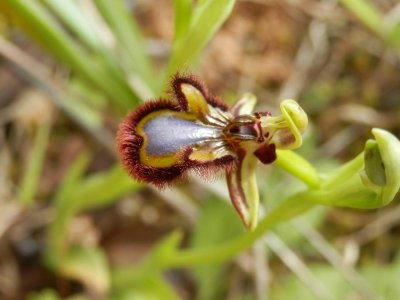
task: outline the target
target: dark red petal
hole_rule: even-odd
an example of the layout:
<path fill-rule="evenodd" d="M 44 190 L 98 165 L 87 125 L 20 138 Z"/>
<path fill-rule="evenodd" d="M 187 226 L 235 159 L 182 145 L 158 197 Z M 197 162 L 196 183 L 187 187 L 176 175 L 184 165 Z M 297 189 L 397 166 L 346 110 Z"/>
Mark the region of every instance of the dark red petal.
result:
<path fill-rule="evenodd" d="M 254 152 L 254 155 L 264 164 L 269 164 L 275 161 L 277 157 L 276 154 L 276 148 L 275 144 L 264 144 Z"/>

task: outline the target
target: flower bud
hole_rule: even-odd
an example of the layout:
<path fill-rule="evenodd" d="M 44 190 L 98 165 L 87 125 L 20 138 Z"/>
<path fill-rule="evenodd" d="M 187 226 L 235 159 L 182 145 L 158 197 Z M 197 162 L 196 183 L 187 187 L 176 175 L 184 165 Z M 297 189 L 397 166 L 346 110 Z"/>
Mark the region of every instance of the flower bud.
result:
<path fill-rule="evenodd" d="M 400 187 L 400 141 L 392 134 L 384 130 L 375 128 L 371 131 L 375 138 L 375 140 L 370 140 L 366 143 L 364 155 L 364 170 L 361 171 L 360 175 L 364 185 L 375 192 L 381 205 L 385 205 L 392 201 Z"/>
<path fill-rule="evenodd" d="M 364 152 L 338 169 L 328 174 L 327 178 L 321 186 L 322 190 L 321 195 L 317 195 L 315 199 L 318 203 L 335 206 L 340 206 L 365 209 L 377 208 L 388 204 L 393 200 L 400 187 L 400 141 L 392 134 L 387 131 L 380 129 L 373 129 L 372 133 L 376 139 L 367 141 Z"/>

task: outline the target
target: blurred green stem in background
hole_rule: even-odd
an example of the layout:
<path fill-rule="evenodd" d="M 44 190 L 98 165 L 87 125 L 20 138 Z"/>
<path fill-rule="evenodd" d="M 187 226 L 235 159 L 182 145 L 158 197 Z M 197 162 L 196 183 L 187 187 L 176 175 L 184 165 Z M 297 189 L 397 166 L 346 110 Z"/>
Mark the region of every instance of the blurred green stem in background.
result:
<path fill-rule="evenodd" d="M 363 0 L 340 0 L 341 3 L 352 13 L 370 30 L 389 44 L 393 46 L 398 50 L 400 50 L 400 26 L 399 22 L 392 22 L 387 20 L 386 16 L 382 14 L 376 6 L 371 1 Z"/>
<path fill-rule="evenodd" d="M 236 1 L 235 0 L 203 1 L 199 1 L 193 10 L 191 15 L 186 14 L 190 1 L 179 0 L 175 2 L 175 33 L 174 42 L 171 55 L 165 73 L 167 79 L 179 70 L 186 70 L 197 58 L 207 43 L 230 14 Z"/>
<path fill-rule="evenodd" d="M 230 259 L 242 251 L 248 249 L 253 243 L 276 225 L 280 223 L 295 217 L 305 212 L 314 206 L 315 204 L 309 200 L 307 194 L 300 195 L 300 194 L 288 198 L 271 211 L 259 224 L 257 228 L 253 231 L 249 231 L 240 237 L 223 244 L 214 246 L 207 249 L 192 249 L 179 251 L 161 263 L 160 267 L 164 269 L 180 267 L 185 267 L 204 264 L 221 262 Z"/>
<path fill-rule="evenodd" d="M 48 142 L 51 126 L 49 122 L 44 122 L 37 125 L 35 131 L 35 135 L 32 149 L 28 157 L 24 174 L 21 183 L 19 194 L 19 198 L 22 203 L 26 206 L 31 206 L 33 203 L 36 191 L 37 191 L 37 186 L 41 173 Z"/>
<path fill-rule="evenodd" d="M 302 167 L 307 165 L 307 161 L 297 157 L 292 153 L 286 152 L 287 157 L 282 158 L 280 166 L 289 171 L 293 175 L 308 184 L 309 189 L 295 194 L 287 198 L 270 212 L 260 223 L 255 231 L 246 233 L 240 237 L 227 243 L 203 249 L 184 250 L 172 255 L 159 266 L 163 268 L 172 268 L 225 261 L 240 252 L 248 248 L 274 226 L 280 223 L 296 217 L 318 204 L 359 208 L 378 208 L 391 202 L 398 191 L 400 186 L 400 142 L 393 134 L 381 129 L 373 129 L 372 132 L 377 140 L 369 140 L 366 144 L 366 153 L 368 153 L 371 142 L 376 143 L 375 153 L 380 154 L 371 161 L 371 157 L 363 152 L 348 163 L 329 173 L 318 187 L 319 177 L 311 167 L 305 167 L 305 175 L 301 173 Z M 383 166 L 385 181 L 377 188 L 364 182 L 371 179 L 365 173 L 365 167 L 372 163 L 374 166 L 379 165 Z M 296 157 L 295 161 L 302 162 L 297 166 L 301 169 L 294 168 L 285 160 L 290 157 Z"/>

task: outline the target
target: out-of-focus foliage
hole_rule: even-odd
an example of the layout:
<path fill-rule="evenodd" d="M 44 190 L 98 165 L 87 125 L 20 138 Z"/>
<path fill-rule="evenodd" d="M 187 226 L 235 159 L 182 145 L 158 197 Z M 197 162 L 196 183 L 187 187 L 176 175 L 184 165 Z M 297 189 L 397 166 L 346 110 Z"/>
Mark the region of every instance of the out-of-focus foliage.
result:
<path fill-rule="evenodd" d="M 393 300 L 400 298 L 400 291 L 395 278 L 399 275 L 400 269 L 399 259 L 389 266 L 384 266 L 376 265 L 372 263 L 360 270 L 360 274 L 366 279 L 368 283 L 377 293 L 382 299 Z M 326 265 L 317 265 L 310 268 L 316 276 L 329 290 L 332 294 L 332 299 L 342 299 L 354 296 L 354 292 L 349 284 L 340 273 Z M 302 299 L 314 299 L 312 294 L 309 289 L 305 288 L 303 284 L 293 275 L 286 278 L 283 282 L 279 282 L 279 288 L 274 289 L 273 299 L 281 300 L 282 299 L 290 299 L 294 297 L 299 297 Z"/>
<path fill-rule="evenodd" d="M 214 245 L 228 241 L 243 233 L 244 230 L 241 223 L 232 210 L 230 210 L 228 204 L 217 199 L 209 198 L 204 203 L 197 223 L 194 229 L 191 244 L 192 248 L 200 248 Z M 195 279 L 199 288 L 198 297 L 201 299 L 213 299 L 222 297 L 220 292 L 227 288 L 223 283 L 219 284 L 215 284 L 219 279 L 227 276 L 229 271 L 226 264 L 206 264 L 203 266 L 198 266 L 193 269 Z"/>

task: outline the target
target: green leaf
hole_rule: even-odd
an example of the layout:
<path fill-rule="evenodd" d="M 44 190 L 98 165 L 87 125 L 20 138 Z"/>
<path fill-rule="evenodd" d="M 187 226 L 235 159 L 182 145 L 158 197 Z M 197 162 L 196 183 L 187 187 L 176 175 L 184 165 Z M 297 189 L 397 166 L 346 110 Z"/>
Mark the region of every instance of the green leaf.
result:
<path fill-rule="evenodd" d="M 135 282 L 131 282 L 130 286 L 124 289 L 116 291 L 111 295 L 110 300 L 140 300 L 144 299 L 149 300 L 157 300 L 161 299 L 170 300 L 180 299 L 180 298 L 171 286 L 160 275 L 154 274 L 154 275 L 143 278 Z"/>
<path fill-rule="evenodd" d="M 69 199 L 79 181 L 83 175 L 87 168 L 90 160 L 90 156 L 88 152 L 82 152 L 72 163 L 70 167 L 64 175 L 63 179 L 58 188 L 54 199 L 56 206 L 57 210 L 61 212 L 66 210 L 66 206 L 73 206 L 73 202 L 69 201 Z"/>
<path fill-rule="evenodd" d="M 27 300 L 57 300 L 61 299 L 53 289 L 46 289 L 44 290 L 39 292 L 31 293 L 27 298 Z"/>
<path fill-rule="evenodd" d="M 62 261 L 58 268 L 59 273 L 67 277 L 80 281 L 85 284 L 88 288 L 93 290 L 100 294 L 104 294 L 109 290 L 110 284 L 110 277 L 108 265 L 106 258 L 103 252 L 98 248 L 77 246 L 73 246 L 69 250 L 67 254 Z"/>
<path fill-rule="evenodd" d="M 111 299 L 177 299 L 179 298 L 173 289 L 165 281 L 160 274 L 163 265 L 171 259 L 171 256 L 177 255 L 178 251 L 177 250 L 182 239 L 182 233 L 179 231 L 174 231 L 158 243 L 145 258 L 141 263 L 135 266 L 129 266 L 119 267 L 113 270 L 112 277 L 112 281 L 113 293 Z"/>
<path fill-rule="evenodd" d="M 294 223 L 290 222 L 281 222 L 274 231 L 278 233 L 280 238 L 291 248 L 297 249 L 303 253 L 305 253 L 305 247 L 308 247 L 308 242 L 305 240 L 304 235 L 294 228 L 295 227 Z M 320 228 L 318 227 L 324 223 L 328 210 L 328 208 L 324 206 L 316 206 L 316 207 L 308 211 L 303 215 L 299 218 L 310 226 L 314 228 Z"/>
<path fill-rule="evenodd" d="M 90 18 L 87 17 L 82 10 L 75 1 L 69 1 L 47 0 L 42 0 L 64 23 L 66 25 L 78 36 L 82 42 L 92 49 L 102 49 L 104 46 L 98 35 L 94 26 L 95 25 L 90 22 Z"/>
<path fill-rule="evenodd" d="M 400 299 L 400 286 L 398 283 L 398 278 L 400 278 L 400 256 L 397 252 L 397 258 L 390 263 L 386 265 L 370 264 L 366 265 L 361 271 L 362 275 L 364 275 L 370 286 L 374 288 L 381 297 L 381 299 L 390 300 L 395 300 Z"/>
<path fill-rule="evenodd" d="M 383 34 L 382 28 L 383 22 L 383 16 L 373 4 L 365 0 L 340 0 L 340 2 L 358 18 L 366 26 L 371 30 L 379 35 Z"/>
<path fill-rule="evenodd" d="M 375 299 L 396 300 L 400 298 L 400 287 L 398 283 L 398 279 L 400 275 L 400 256 L 397 255 L 398 258 L 386 265 L 380 265 L 371 263 L 367 264 L 359 270 L 361 274 L 368 283 L 369 287 L 376 293 L 373 295 L 369 295 L 371 299 Z M 365 295 L 359 294 L 353 290 L 347 281 L 333 268 L 329 265 L 325 264 L 323 265 L 315 265 L 309 266 L 312 271 L 328 288 L 331 291 L 333 299 L 347 299 L 351 298 L 360 299 L 365 299 Z M 298 299 L 313 299 L 315 298 L 308 288 L 304 286 L 294 274 L 282 278 L 278 278 L 278 283 L 271 291 L 271 298 L 275 300 Z"/>
<path fill-rule="evenodd" d="M 331 293 L 331 299 L 346 299 L 350 298 L 354 295 L 348 283 L 337 271 L 328 265 L 318 265 L 310 266 L 308 265 L 313 274 L 324 284 Z M 290 275 L 280 279 L 275 288 L 271 290 L 271 298 L 275 300 L 298 299 L 317 299 L 310 289 L 303 284 L 297 276 L 290 272 Z M 315 286 L 321 283 L 315 282 Z"/>
<path fill-rule="evenodd" d="M 97 208 L 109 205 L 118 198 L 136 190 L 143 186 L 136 182 L 117 164 L 117 165 L 104 172 L 92 175 L 79 182 L 71 195 L 71 199 L 81 211 L 82 210 Z"/>
<path fill-rule="evenodd" d="M 98 56 L 84 50 L 60 25 L 50 12 L 45 10 L 42 4 L 36 1 L 10 0 L 0 1 L 0 13 L 4 13 L 6 17 L 11 15 L 13 20 L 17 20 L 18 24 L 29 34 L 35 38 L 54 55 L 83 78 L 103 91 L 122 107 L 127 108 L 131 108 L 137 98 L 127 83 L 116 76 L 110 76 L 110 68 L 105 67 L 104 61 L 100 60 Z"/>
<path fill-rule="evenodd" d="M 184 36 L 189 29 L 192 12 L 192 0 L 174 0 L 174 45 L 178 43 L 180 39 Z"/>
<path fill-rule="evenodd" d="M 136 85 L 136 89 L 141 89 L 144 91 L 138 93 L 142 95 L 142 98 L 153 97 L 157 91 L 158 87 L 157 77 L 154 73 L 144 47 L 144 43 L 139 29 L 132 18 L 129 11 L 123 6 L 123 1 L 95 0 L 96 5 L 103 17 L 107 22 L 118 40 L 120 46 L 123 52 L 119 54 L 126 55 L 125 59 L 123 56 L 122 66 L 126 65 L 133 69 L 127 69 L 125 70 L 131 72 L 127 75 L 136 78 L 130 84 Z"/>
<path fill-rule="evenodd" d="M 243 226 L 237 217 L 234 211 L 230 205 L 217 199 L 208 199 L 202 204 L 201 213 L 194 229 L 191 245 L 192 249 L 198 249 L 205 248 L 228 241 L 244 232 Z M 224 287 L 216 282 L 221 282 L 219 278 L 223 278 L 227 273 L 226 264 L 207 264 L 207 261 L 204 261 L 204 265 L 193 268 L 194 277 L 198 286 L 198 299 L 223 299 L 220 293 Z"/>
<path fill-rule="evenodd" d="M 66 173 L 58 189 L 54 199 L 55 213 L 55 217 L 48 230 L 48 242 L 45 260 L 50 267 L 55 269 L 62 261 L 66 252 L 68 251 L 69 243 L 68 239 L 66 237 L 66 232 L 71 219 L 77 211 L 76 204 L 71 200 L 71 196 L 77 184 L 85 171 L 86 171 L 90 158 L 88 152 L 82 152 L 74 161 Z"/>
<path fill-rule="evenodd" d="M 196 7 L 192 16 L 189 29 L 184 37 L 181 38 L 173 48 L 173 50 L 166 73 L 167 76 L 173 75 L 176 71 L 189 65 L 196 59 L 206 44 L 220 27 L 230 14 L 235 4 L 235 0 L 221 0 L 217 1 L 207 1 Z"/>
<path fill-rule="evenodd" d="M 394 44 L 395 46 L 399 47 L 400 45 L 400 24 L 398 21 L 396 25 L 395 23 L 390 30 L 387 37 L 389 41 L 390 42 Z"/>
<path fill-rule="evenodd" d="M 158 274 L 165 264 L 169 261 L 171 257 L 177 254 L 179 245 L 182 239 L 182 233 L 179 231 L 174 231 L 160 241 L 146 256 L 137 266 L 122 266 L 115 269 L 112 276 L 113 284 L 113 288 L 116 290 L 124 290 L 130 288 L 134 282 L 138 282 L 148 276 L 153 276 L 154 274 Z"/>
<path fill-rule="evenodd" d="M 72 116 L 87 128 L 94 130 L 101 128 L 103 124 L 103 117 L 100 111 L 95 109 L 80 99 L 76 98 L 72 95 L 61 104 L 63 109 L 68 112 L 68 114 Z"/>
<path fill-rule="evenodd" d="M 96 208 L 108 205 L 120 197 L 140 187 L 139 183 L 136 183 L 118 166 L 104 172 L 92 175 L 82 180 L 82 176 L 86 169 L 89 161 L 89 154 L 84 151 L 74 162 L 66 174 L 61 184 L 55 197 L 56 208 L 55 219 L 49 230 L 49 247 L 47 253 L 47 262 L 54 268 L 64 259 L 64 255 L 68 251 L 69 243 L 65 236 L 66 231 L 72 218 L 77 214 L 84 210 Z"/>
<path fill-rule="evenodd" d="M 373 32 L 382 38 L 388 43 L 395 47 L 400 47 L 400 25 L 398 22 L 394 22 L 394 24 L 389 24 L 386 19 L 386 18 L 373 3 L 372 1 L 362 0 L 341 0 L 341 3 L 363 23 L 367 27 Z"/>
<path fill-rule="evenodd" d="M 29 154 L 27 164 L 22 180 L 19 195 L 21 202 L 25 205 L 29 205 L 33 204 L 34 197 L 37 189 L 38 180 L 39 180 L 42 169 L 44 159 L 51 127 L 49 123 L 43 123 L 38 126 L 36 130 L 32 151 Z"/>

